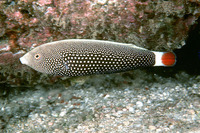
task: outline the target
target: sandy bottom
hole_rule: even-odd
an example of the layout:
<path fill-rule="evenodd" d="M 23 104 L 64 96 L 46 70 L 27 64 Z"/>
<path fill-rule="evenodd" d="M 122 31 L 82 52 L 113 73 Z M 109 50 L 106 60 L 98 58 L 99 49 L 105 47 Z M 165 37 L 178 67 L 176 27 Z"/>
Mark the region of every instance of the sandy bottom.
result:
<path fill-rule="evenodd" d="M 0 100 L 0 126 L 1 132 L 13 132 L 17 133 L 26 132 L 57 132 L 61 133 L 72 132 L 97 132 L 101 133 L 106 132 L 112 133 L 117 132 L 200 132 L 200 77 L 189 75 L 184 72 L 180 72 L 171 76 L 165 76 L 165 71 L 161 74 L 140 70 L 136 70 L 132 72 L 106 75 L 97 75 L 86 77 L 76 78 L 71 81 L 71 85 L 61 84 L 55 84 L 50 86 L 38 85 L 34 87 L 25 87 L 11 88 L 8 94 L 3 94 L 6 89 L 2 92 Z"/>

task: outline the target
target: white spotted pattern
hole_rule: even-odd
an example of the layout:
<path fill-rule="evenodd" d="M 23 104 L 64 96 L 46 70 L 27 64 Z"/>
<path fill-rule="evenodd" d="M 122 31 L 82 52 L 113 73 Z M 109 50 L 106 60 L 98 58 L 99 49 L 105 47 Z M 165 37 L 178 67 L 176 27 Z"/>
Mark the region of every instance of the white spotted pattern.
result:
<path fill-rule="evenodd" d="M 62 40 L 64 41 L 59 41 L 45 44 L 38 47 L 29 52 L 30 55 L 36 53 L 44 56 L 39 61 L 34 61 L 34 59 L 28 59 L 32 61 L 28 65 L 36 70 L 44 73 L 60 75 L 65 76 L 78 76 L 96 74 L 110 73 L 126 71 L 141 67 L 153 66 L 155 63 L 155 54 L 151 51 L 134 46 L 118 43 L 106 41 L 90 40 Z"/>
<path fill-rule="evenodd" d="M 121 49 L 118 48 L 113 51 L 112 50 L 112 46 L 106 47 L 95 47 L 97 48 L 92 47 L 92 43 L 91 46 L 85 47 L 86 48 L 77 47 L 76 49 L 66 50 L 60 51 L 61 57 L 63 57 L 64 64 L 68 66 L 68 67 L 69 68 L 64 71 L 56 71 L 56 74 L 62 75 L 73 76 L 78 76 L 96 74 L 110 73 L 117 72 L 125 71 L 140 67 L 152 66 L 155 63 L 154 58 L 154 54 L 151 52 L 146 50 L 136 49 L 132 49 L 134 48 L 127 49 L 126 47 Z M 84 52 L 88 50 L 90 52 Z"/>

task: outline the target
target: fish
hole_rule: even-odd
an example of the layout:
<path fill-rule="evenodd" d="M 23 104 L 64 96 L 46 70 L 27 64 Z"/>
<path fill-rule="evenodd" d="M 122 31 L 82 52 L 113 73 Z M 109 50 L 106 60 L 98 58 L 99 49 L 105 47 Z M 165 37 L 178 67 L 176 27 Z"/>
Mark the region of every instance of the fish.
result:
<path fill-rule="evenodd" d="M 55 41 L 38 46 L 32 50 L 28 52 L 20 58 L 21 63 L 26 65 L 30 67 L 39 72 L 54 75 L 65 76 L 69 77 L 90 75 L 97 74 L 106 74 L 122 72 L 129 71 L 138 68 L 158 66 L 172 66 L 176 64 L 176 55 L 172 52 L 163 52 L 151 51 L 137 46 L 132 44 L 121 43 L 108 41 L 99 40 L 81 39 L 69 39 L 65 40 Z"/>

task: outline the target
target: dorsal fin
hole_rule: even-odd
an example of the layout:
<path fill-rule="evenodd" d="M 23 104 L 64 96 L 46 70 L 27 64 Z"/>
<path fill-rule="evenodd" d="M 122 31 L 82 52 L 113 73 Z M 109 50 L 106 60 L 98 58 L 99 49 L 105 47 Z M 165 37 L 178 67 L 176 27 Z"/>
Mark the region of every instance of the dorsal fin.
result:
<path fill-rule="evenodd" d="M 127 43 L 112 42 L 111 41 L 99 40 L 85 39 L 66 39 L 68 40 L 63 40 L 51 42 L 50 42 L 46 44 L 51 44 L 59 42 L 84 42 L 82 41 L 89 42 L 95 42 L 95 43 L 99 42 L 103 43 L 107 43 L 115 45 L 127 46 L 130 47 L 143 50 L 147 50 L 147 49 L 137 46 L 133 44 Z"/>

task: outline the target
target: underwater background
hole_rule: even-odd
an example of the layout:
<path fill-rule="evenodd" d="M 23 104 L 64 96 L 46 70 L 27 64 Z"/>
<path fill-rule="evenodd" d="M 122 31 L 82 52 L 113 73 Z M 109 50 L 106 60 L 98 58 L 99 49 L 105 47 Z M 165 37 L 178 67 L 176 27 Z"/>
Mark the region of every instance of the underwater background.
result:
<path fill-rule="evenodd" d="M 196 0 L 170 0 L 166 1 L 160 0 L 155 1 L 153 0 L 1 0 L 0 3 L 0 132 L 57 132 L 61 133 L 70 132 L 200 132 L 200 85 L 199 66 L 200 12 L 200 1 Z M 177 56 L 177 62 L 176 66 L 167 68 L 159 67 L 139 69 L 128 72 L 112 74 L 86 76 L 69 78 L 42 74 L 20 63 L 19 58 L 33 48 L 42 44 L 49 42 L 66 39 L 81 39 L 86 39 L 107 40 L 116 42 L 127 43 L 131 43 L 141 47 L 156 51 L 173 51 Z"/>

